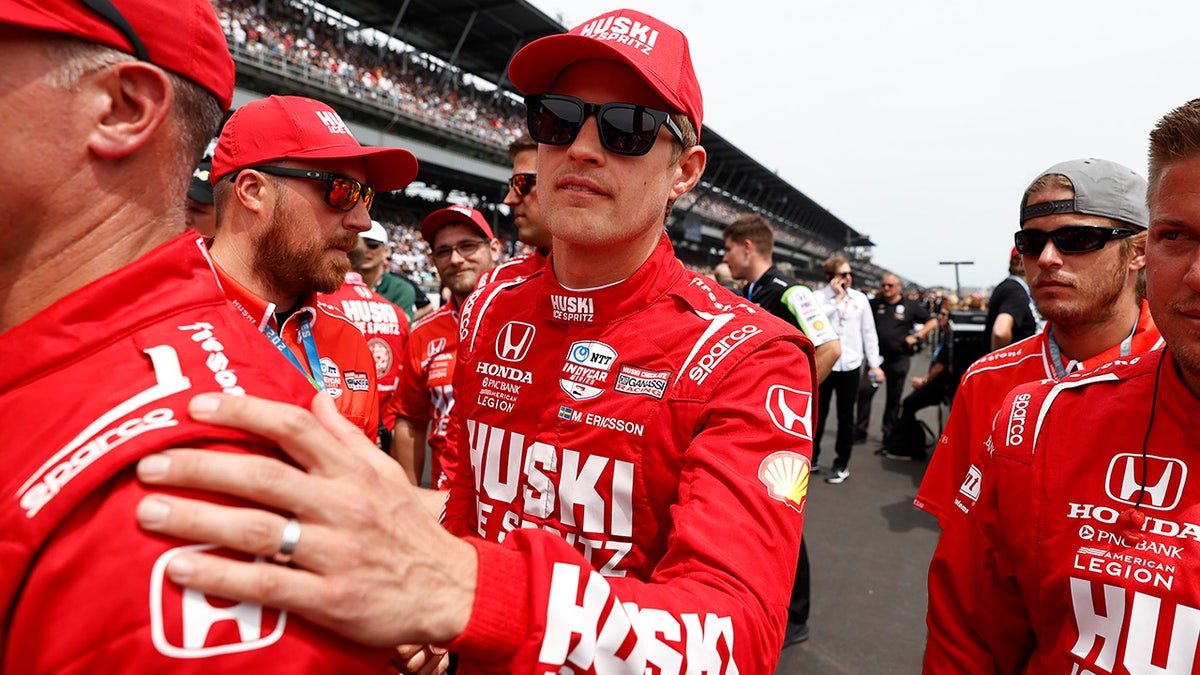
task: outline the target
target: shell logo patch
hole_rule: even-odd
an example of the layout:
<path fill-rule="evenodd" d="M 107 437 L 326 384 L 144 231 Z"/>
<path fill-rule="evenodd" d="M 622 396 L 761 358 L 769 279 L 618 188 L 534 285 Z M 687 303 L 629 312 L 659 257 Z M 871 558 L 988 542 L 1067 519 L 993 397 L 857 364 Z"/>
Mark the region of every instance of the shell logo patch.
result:
<path fill-rule="evenodd" d="M 788 451 L 778 451 L 766 457 L 760 465 L 758 477 L 767 486 L 769 496 L 786 504 L 798 513 L 803 514 L 811 472 L 810 460 L 799 453 Z"/>

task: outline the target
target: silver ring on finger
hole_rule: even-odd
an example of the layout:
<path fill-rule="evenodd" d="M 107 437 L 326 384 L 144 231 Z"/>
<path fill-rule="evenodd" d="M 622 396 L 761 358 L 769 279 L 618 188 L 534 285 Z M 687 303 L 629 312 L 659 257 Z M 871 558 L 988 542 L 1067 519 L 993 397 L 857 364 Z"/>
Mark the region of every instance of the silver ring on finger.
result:
<path fill-rule="evenodd" d="M 287 521 L 282 530 L 279 549 L 272 557 L 273 562 L 282 565 L 286 565 L 290 563 L 301 536 L 301 523 L 293 517 Z"/>

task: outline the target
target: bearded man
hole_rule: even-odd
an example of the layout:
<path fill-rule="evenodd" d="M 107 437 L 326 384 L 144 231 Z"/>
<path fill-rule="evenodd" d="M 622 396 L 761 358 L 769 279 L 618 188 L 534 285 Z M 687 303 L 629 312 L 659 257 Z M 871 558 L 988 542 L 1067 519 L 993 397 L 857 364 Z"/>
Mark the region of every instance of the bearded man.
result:
<path fill-rule="evenodd" d="M 416 175 L 417 163 L 410 151 L 397 148 L 367 148 L 358 144 L 339 115 L 325 104 L 307 97 L 274 96 L 248 103 L 235 112 L 223 128 L 213 158 L 212 176 L 218 228 L 210 249 L 221 284 L 234 306 L 276 346 L 280 354 L 318 390 L 328 392 L 344 415 L 374 437 L 377 432 L 379 410 L 374 358 L 361 331 L 334 307 L 318 300 L 316 293 L 331 293 L 341 286 L 350 267 L 347 253 L 358 244 L 358 235 L 371 227 L 369 210 L 377 190 L 390 191 L 405 187 Z M 263 368 L 288 367 L 281 361 Z"/>

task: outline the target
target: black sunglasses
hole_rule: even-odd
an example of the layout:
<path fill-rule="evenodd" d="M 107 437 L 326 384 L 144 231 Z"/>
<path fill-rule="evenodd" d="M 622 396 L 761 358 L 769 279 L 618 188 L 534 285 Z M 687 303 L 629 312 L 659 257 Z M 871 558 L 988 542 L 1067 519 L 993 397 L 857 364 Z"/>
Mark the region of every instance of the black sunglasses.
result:
<path fill-rule="evenodd" d="M 1135 235 L 1136 231 L 1125 228 L 1086 226 L 1069 226 L 1049 232 L 1030 228 L 1019 230 L 1014 235 L 1015 246 L 1020 254 L 1030 256 L 1040 255 L 1049 239 L 1060 252 L 1068 254 L 1089 252 L 1101 249 L 1111 240 L 1121 239 Z"/>
<path fill-rule="evenodd" d="M 129 41 L 138 59 L 145 62 L 150 62 L 148 52 L 136 32 L 116 7 L 108 0 L 81 0 L 81 4 L 97 14 L 110 24 L 119 30 L 122 35 Z"/>
<path fill-rule="evenodd" d="M 528 195 L 536 184 L 537 177 L 536 173 L 518 173 L 511 176 L 507 184 L 509 189 L 515 192 L 518 196 L 523 197 Z"/>
<path fill-rule="evenodd" d="M 683 144 L 682 132 L 666 111 L 628 103 L 614 102 L 602 104 L 588 103 L 574 97 L 559 95 L 530 95 L 525 98 L 530 136 L 539 143 L 558 146 L 568 145 L 574 141 L 588 117 L 594 115 L 597 120 L 600 141 L 604 148 L 613 153 L 630 156 L 644 155 L 654 146 L 660 128 L 665 125 L 670 133 Z"/>
<path fill-rule="evenodd" d="M 255 166 L 245 168 L 272 175 L 322 181 L 326 182 L 325 200 L 328 205 L 340 211 L 351 211 L 361 198 L 368 212 L 373 204 L 375 193 L 374 189 L 349 176 L 327 172 L 269 166 Z M 230 182 L 234 181 L 240 171 L 231 175 Z"/>

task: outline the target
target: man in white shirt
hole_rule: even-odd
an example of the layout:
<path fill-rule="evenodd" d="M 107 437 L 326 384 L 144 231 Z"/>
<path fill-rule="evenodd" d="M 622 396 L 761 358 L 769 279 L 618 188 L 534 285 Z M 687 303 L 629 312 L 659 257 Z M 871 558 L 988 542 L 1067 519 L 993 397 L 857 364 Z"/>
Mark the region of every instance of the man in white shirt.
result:
<path fill-rule="evenodd" d="M 851 287 L 852 272 L 848 259 L 836 255 L 825 262 L 824 269 L 828 284 L 815 293 L 826 315 L 833 323 L 841 344 L 841 355 L 830 374 L 819 386 L 818 421 L 813 441 L 813 473 L 819 471 L 820 444 L 832 397 L 837 394 L 837 434 L 835 442 L 836 457 L 829 474 L 825 479 L 826 483 L 839 484 L 849 477 L 848 465 L 852 448 L 854 432 L 854 409 L 864 360 L 875 383 L 884 382 L 884 376 L 875 325 L 868 299 L 863 293 Z"/>

